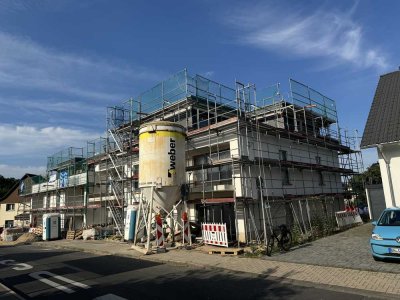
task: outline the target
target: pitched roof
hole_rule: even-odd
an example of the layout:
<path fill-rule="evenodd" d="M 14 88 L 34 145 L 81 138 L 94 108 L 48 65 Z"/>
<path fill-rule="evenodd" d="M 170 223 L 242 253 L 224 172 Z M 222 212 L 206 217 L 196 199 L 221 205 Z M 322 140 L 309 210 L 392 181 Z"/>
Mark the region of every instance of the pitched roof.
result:
<path fill-rule="evenodd" d="M 26 173 L 22 178 L 15 183 L 5 195 L 1 198 L 0 197 L 0 202 L 7 203 L 7 201 L 5 201 L 8 197 L 12 196 L 12 194 L 19 186 L 20 182 L 27 178 L 28 177 L 32 177 L 37 176 L 37 175 Z M 18 197 L 18 194 L 17 195 Z"/>
<path fill-rule="evenodd" d="M 400 141 L 400 71 L 396 71 L 381 76 L 379 80 L 371 108 L 369 114 L 362 139 L 361 146 L 363 148 L 367 148 L 382 144 Z"/>

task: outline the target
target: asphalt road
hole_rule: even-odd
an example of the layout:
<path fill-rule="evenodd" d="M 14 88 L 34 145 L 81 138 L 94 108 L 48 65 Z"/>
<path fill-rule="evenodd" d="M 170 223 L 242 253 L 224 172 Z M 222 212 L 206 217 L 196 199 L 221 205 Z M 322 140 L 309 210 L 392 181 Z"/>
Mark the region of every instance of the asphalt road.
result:
<path fill-rule="evenodd" d="M 276 278 L 257 276 L 245 273 L 236 274 L 226 271 L 202 269 L 171 264 L 166 264 L 108 255 L 102 256 L 81 252 L 39 248 L 29 245 L 13 247 L 0 247 L 0 282 L 24 298 L 57 299 L 183 299 L 340 299 L 366 299 L 366 297 L 358 294 L 355 290 L 337 291 L 322 287 L 304 286 L 280 281 Z"/>

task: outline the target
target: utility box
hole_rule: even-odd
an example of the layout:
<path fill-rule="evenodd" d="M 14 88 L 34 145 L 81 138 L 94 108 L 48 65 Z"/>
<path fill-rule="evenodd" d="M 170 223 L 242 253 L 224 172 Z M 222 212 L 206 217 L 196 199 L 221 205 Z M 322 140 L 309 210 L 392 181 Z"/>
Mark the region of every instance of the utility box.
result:
<path fill-rule="evenodd" d="M 60 239 L 61 237 L 61 218 L 59 213 L 50 213 L 48 214 L 44 214 L 43 217 L 43 240 L 49 240 Z"/>
<path fill-rule="evenodd" d="M 137 212 L 137 206 L 133 205 L 129 205 L 127 208 L 126 215 L 125 227 L 124 234 L 124 239 L 128 241 L 132 241 L 134 238 L 135 228 L 136 224 Z"/>

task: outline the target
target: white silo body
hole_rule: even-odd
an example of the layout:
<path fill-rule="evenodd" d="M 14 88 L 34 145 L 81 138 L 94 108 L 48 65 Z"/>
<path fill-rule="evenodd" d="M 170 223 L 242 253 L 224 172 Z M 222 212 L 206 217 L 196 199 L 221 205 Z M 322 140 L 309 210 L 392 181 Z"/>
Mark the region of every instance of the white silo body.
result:
<path fill-rule="evenodd" d="M 162 211 L 161 208 L 167 211 L 171 210 L 173 206 L 180 198 L 180 191 L 181 185 L 185 183 L 185 145 L 186 131 L 184 127 L 173 122 L 157 121 L 141 125 L 139 132 L 139 186 L 145 199 L 150 201 L 152 188 L 155 187 L 153 196 L 154 202 L 153 208 L 155 212 Z"/>

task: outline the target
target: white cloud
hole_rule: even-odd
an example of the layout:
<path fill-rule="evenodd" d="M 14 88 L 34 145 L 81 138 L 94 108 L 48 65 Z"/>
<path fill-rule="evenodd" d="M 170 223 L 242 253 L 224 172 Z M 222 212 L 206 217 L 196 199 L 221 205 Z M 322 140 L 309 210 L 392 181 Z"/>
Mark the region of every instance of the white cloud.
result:
<path fill-rule="evenodd" d="M 355 6 L 347 13 L 335 10 L 318 10 L 310 14 L 297 11 L 296 13 L 281 10 L 268 6 L 262 6 L 255 9 L 248 8 L 229 13 L 225 19 L 225 23 L 237 30 L 238 34 L 237 42 L 268 50 L 272 50 L 288 56 L 293 55 L 301 57 L 320 58 L 329 59 L 332 66 L 338 63 L 348 64 L 360 68 L 366 68 L 373 67 L 381 71 L 388 68 L 388 59 L 379 48 L 372 46 L 365 38 L 362 25 L 352 19 Z"/>
<path fill-rule="evenodd" d="M 44 175 L 46 172 L 46 167 L 26 166 L 18 166 L 12 165 L 0 164 L 0 175 L 2 175 L 5 177 L 13 177 L 17 179 L 21 178 L 24 174 L 28 173 L 38 175 Z"/>
<path fill-rule="evenodd" d="M 0 96 L 0 105 L 5 105 L 17 110 L 25 109 L 26 110 L 36 110 L 51 113 L 68 113 L 86 115 L 90 112 L 90 115 L 105 115 L 106 110 L 106 106 L 85 103 L 83 102 L 69 101 L 67 100 L 63 101 L 53 98 L 43 98 L 39 100 L 37 99 L 32 100 L 28 98 L 24 100 L 19 98 L 9 97 L 4 97 Z"/>
<path fill-rule="evenodd" d="M 53 92 L 98 100 L 117 101 L 128 96 L 117 92 L 119 87 L 124 91 L 133 81 L 148 80 L 158 80 L 160 74 L 141 67 L 133 67 L 118 61 L 101 58 L 80 56 L 75 54 L 61 52 L 41 45 L 26 37 L 16 36 L 0 31 L 0 86 L 11 88 L 34 89 Z"/>
<path fill-rule="evenodd" d="M 27 157 L 46 157 L 60 150 L 71 146 L 76 147 L 86 147 L 86 140 L 91 140 L 99 136 L 99 133 L 87 132 L 84 131 L 59 127 L 46 127 L 40 128 L 32 126 L 18 126 L 14 125 L 0 124 L 0 163 L 5 163 L 2 157 L 13 157 L 14 160 L 21 156 L 22 158 Z"/>

